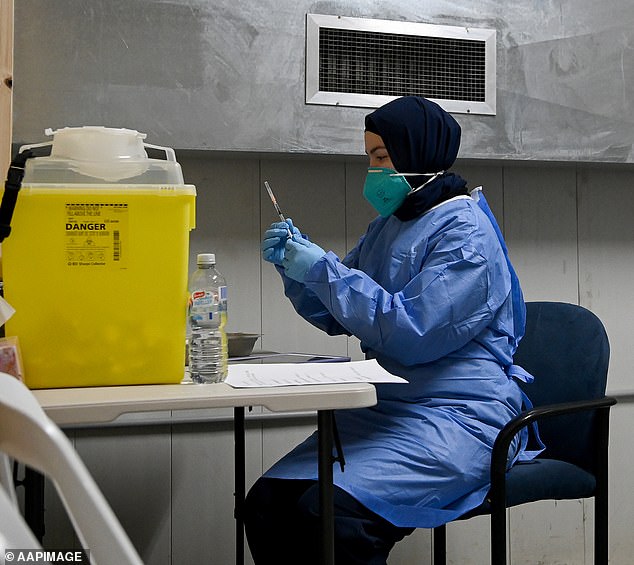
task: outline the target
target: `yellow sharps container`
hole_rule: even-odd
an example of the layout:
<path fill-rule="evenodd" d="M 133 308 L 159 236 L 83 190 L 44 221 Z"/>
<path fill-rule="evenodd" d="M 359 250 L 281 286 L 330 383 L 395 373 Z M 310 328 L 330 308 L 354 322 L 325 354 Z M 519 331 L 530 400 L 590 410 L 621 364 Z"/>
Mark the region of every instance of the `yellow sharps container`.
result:
<path fill-rule="evenodd" d="M 51 143 L 23 146 L 20 151 L 51 144 L 51 156 L 29 158 L 13 217 L 11 234 L 3 244 L 4 298 L 17 310 L 6 324 L 6 335 L 18 336 L 23 359 L 25 382 L 31 388 L 75 387 L 180 382 L 184 375 L 189 232 L 195 227 L 195 186 L 184 184 L 182 172 L 172 149 L 145 144 L 145 135 L 133 130 L 98 127 L 79 127 L 46 132 L 54 137 Z M 148 159 L 147 147 L 164 151 L 166 159 Z"/>

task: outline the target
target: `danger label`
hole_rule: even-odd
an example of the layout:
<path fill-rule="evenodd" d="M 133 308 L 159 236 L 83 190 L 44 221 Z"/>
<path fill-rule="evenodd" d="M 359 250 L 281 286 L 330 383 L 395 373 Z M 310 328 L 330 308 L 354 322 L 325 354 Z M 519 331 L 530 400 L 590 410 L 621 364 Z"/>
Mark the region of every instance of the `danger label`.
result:
<path fill-rule="evenodd" d="M 67 266 L 73 268 L 126 268 L 126 247 L 128 231 L 128 203 L 99 203 L 73 202 L 65 204 L 65 258 Z"/>
<path fill-rule="evenodd" d="M 76 223 L 66 222 L 66 231 L 81 230 L 89 230 L 87 231 L 96 230 L 106 230 L 106 223 L 100 223 L 99 224 L 93 223 Z"/>

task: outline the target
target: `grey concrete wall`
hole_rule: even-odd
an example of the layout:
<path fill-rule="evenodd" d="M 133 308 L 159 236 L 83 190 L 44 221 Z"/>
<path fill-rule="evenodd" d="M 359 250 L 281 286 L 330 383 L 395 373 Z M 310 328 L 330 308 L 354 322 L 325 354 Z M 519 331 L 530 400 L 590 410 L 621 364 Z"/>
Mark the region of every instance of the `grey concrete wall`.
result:
<path fill-rule="evenodd" d="M 306 105 L 304 101 L 305 13 L 315 13 L 497 29 L 497 116 L 456 115 L 464 130 L 461 158 L 633 162 L 634 60 L 634 8 L 630 0 L 557 0 L 449 2 L 442 0 L 345 0 L 340 2 L 295 0 L 20 0 L 15 7 L 14 142 L 23 143 L 44 140 L 44 128 L 86 125 L 126 127 L 147 133 L 149 142 L 181 148 L 237 151 L 360 154 L 364 151 L 359 133 L 366 109 Z"/>

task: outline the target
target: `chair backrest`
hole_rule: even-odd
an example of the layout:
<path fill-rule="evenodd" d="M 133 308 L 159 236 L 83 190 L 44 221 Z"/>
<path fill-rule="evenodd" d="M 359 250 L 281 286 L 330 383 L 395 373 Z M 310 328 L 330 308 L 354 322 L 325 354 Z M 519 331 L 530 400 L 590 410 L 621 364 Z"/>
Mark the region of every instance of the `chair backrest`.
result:
<path fill-rule="evenodd" d="M 610 351 L 608 338 L 603 324 L 595 314 L 578 305 L 555 302 L 527 302 L 526 332 L 514 357 L 514 363 L 521 366 L 535 377 L 534 383 L 521 386 L 536 407 L 549 404 L 601 398 L 605 395 Z M 577 414 L 545 420 L 539 426 L 541 437 L 546 446 L 543 457 L 564 460 L 594 472 L 592 452 L 594 444 L 593 428 L 594 412 Z"/>
<path fill-rule="evenodd" d="M 136 551 L 91 475 L 79 457 L 68 439 L 54 422 L 48 418 L 29 389 L 14 377 L 0 372 L 0 451 L 38 471 L 51 479 L 57 490 L 83 547 L 90 551 L 92 561 L 100 565 L 143 565 Z"/>

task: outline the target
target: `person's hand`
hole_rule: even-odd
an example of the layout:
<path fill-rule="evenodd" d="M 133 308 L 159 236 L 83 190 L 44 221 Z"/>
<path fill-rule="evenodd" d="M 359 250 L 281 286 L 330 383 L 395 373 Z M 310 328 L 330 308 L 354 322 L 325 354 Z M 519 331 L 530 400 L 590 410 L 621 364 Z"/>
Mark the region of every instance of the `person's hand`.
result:
<path fill-rule="evenodd" d="M 296 281 L 300 282 L 304 282 L 306 274 L 315 263 L 318 260 L 325 255 L 325 251 L 317 245 L 301 237 L 294 236 L 293 239 L 288 239 L 285 244 L 285 253 L 282 262 L 286 275 Z"/>
<path fill-rule="evenodd" d="M 289 229 L 293 235 L 301 237 L 299 230 L 293 224 L 291 219 L 287 217 L 286 222 L 278 222 L 272 223 L 268 230 L 265 231 L 261 245 L 262 255 L 263 259 L 271 263 L 282 266 L 285 251 L 284 247 L 289 235 Z"/>

